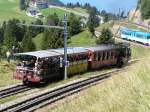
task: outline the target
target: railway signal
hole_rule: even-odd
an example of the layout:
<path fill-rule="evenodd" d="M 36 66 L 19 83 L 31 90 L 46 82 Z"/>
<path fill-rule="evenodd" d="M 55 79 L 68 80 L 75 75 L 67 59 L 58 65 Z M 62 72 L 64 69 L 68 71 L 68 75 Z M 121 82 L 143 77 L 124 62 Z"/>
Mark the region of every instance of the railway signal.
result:
<path fill-rule="evenodd" d="M 26 24 L 17 24 L 20 25 L 26 26 L 30 27 L 28 26 L 37 27 L 49 28 L 60 29 L 64 30 L 64 68 L 65 66 L 64 71 L 64 79 L 66 80 L 68 78 L 67 73 L 67 69 L 68 65 L 67 62 L 68 64 L 67 57 L 67 45 L 68 31 L 68 18 L 66 13 L 64 16 L 64 21 L 63 19 L 64 25 L 64 27 L 60 26 L 54 26 L 44 25 L 40 25 Z"/>

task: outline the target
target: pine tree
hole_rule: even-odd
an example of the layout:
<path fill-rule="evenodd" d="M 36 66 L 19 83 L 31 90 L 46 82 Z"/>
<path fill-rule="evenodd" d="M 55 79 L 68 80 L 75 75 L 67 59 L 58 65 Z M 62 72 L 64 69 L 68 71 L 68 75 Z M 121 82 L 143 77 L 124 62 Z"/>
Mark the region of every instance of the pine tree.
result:
<path fill-rule="evenodd" d="M 0 43 L 3 43 L 4 41 L 4 31 L 6 27 L 6 22 L 4 21 L 1 28 L 0 29 Z"/>
<path fill-rule="evenodd" d="M 40 27 L 36 27 L 30 26 L 29 29 L 28 29 L 32 38 L 36 37 L 36 36 L 44 31 L 44 28 Z M 39 19 L 35 20 L 37 21 L 31 23 L 31 24 L 38 25 L 43 25 L 43 22 Z"/>
<path fill-rule="evenodd" d="M 46 30 L 43 35 L 42 48 L 43 49 L 47 49 L 54 48 L 52 49 L 57 48 L 63 47 L 64 43 L 63 45 L 63 34 L 62 30 L 56 29 L 49 29 L 51 30 Z"/>
<path fill-rule="evenodd" d="M 89 12 L 90 13 L 89 18 L 87 25 L 89 30 L 92 34 L 93 36 L 95 33 L 95 28 L 99 26 L 99 18 L 97 16 L 97 12 L 98 14 L 96 7 L 94 7 L 90 9 Z"/>
<path fill-rule="evenodd" d="M 96 41 L 97 44 L 102 44 L 113 43 L 115 41 L 111 38 L 113 37 L 112 32 L 107 28 L 103 28 L 105 29 L 102 29 L 101 35 L 99 37 Z"/>
<path fill-rule="evenodd" d="M 33 50 L 35 50 L 35 46 L 32 40 L 32 38 L 29 32 L 30 31 L 27 31 L 22 41 L 21 47 L 23 52 L 35 51 Z"/>
<path fill-rule="evenodd" d="M 48 30 L 46 29 L 43 34 L 42 47 L 42 49 L 46 49 L 55 48 L 63 47 L 63 31 L 59 29 L 50 29 Z M 56 13 L 52 14 L 54 15 L 50 15 L 47 17 L 47 21 L 46 24 L 54 26 L 52 25 L 56 25 L 55 26 L 59 25 L 60 21 Z"/>
<path fill-rule="evenodd" d="M 48 16 L 47 19 L 46 24 L 49 25 L 53 26 L 57 26 L 59 22 L 59 18 L 57 14 L 55 13 L 53 14 Z"/>
<path fill-rule="evenodd" d="M 72 12 L 69 17 L 69 32 L 70 36 L 72 36 L 81 32 L 81 23 L 80 18 L 76 17 Z"/>
<path fill-rule="evenodd" d="M 48 42 L 49 34 L 50 34 L 48 30 L 45 30 L 43 34 L 42 45 L 42 49 L 44 49 L 44 50 L 48 48 Z"/>
<path fill-rule="evenodd" d="M 143 20 L 144 19 L 148 19 L 150 16 L 150 6 L 149 8 L 150 4 L 150 0 L 143 0 L 139 1 L 141 2 L 141 8 L 140 8 Z"/>
<path fill-rule="evenodd" d="M 6 25 L 6 27 L 4 31 L 4 44 L 7 48 L 9 51 L 16 42 L 16 39 L 15 38 L 12 34 L 12 30 L 14 30 L 10 27 L 8 26 L 10 26 L 9 23 Z"/>
<path fill-rule="evenodd" d="M 2 28 L 0 28 L 0 45 L 3 41 L 3 35 Z"/>

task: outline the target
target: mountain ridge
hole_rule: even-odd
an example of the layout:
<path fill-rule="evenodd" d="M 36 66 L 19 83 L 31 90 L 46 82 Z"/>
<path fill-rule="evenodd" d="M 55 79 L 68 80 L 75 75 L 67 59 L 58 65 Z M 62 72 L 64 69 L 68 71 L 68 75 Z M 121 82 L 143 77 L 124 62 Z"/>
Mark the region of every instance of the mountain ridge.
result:
<path fill-rule="evenodd" d="M 48 0 L 49 5 L 52 5 L 63 6 L 64 4 L 62 1 L 58 0 Z"/>

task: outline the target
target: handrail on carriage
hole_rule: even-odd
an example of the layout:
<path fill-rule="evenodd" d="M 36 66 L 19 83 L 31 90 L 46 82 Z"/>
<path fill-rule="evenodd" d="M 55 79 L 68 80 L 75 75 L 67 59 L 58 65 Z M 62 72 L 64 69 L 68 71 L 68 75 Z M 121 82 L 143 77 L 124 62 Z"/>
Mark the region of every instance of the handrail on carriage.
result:
<path fill-rule="evenodd" d="M 32 67 L 26 67 L 18 66 L 17 65 L 16 70 L 21 70 L 33 72 L 36 71 L 34 69 L 36 68 Z"/>

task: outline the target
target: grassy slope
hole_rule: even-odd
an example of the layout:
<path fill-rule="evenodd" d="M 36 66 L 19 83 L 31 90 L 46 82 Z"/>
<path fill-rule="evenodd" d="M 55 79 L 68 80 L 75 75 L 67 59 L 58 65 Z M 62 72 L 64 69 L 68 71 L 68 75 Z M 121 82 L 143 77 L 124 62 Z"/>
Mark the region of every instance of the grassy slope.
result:
<path fill-rule="evenodd" d="M 63 17 L 66 12 L 63 10 L 55 8 L 47 8 L 49 9 L 44 9 L 42 10 L 42 14 L 45 16 L 51 15 L 55 13 L 57 14 L 59 18 L 63 18 Z"/>
<path fill-rule="evenodd" d="M 71 47 L 73 47 L 80 46 L 78 47 L 83 46 L 90 46 L 95 45 L 95 39 L 91 37 L 93 36 L 90 34 L 91 33 L 86 30 L 81 33 L 72 37 L 71 37 L 69 45 Z"/>
<path fill-rule="evenodd" d="M 146 74 L 150 72 L 150 68 L 148 68 L 148 62 L 144 61 L 145 62 L 140 64 L 142 64 L 144 69 L 143 70 L 139 64 L 135 67 L 134 67 L 127 72 L 128 71 L 121 73 L 123 74 L 119 74 L 119 76 L 111 78 L 110 80 L 100 85 L 91 88 L 82 93 L 82 97 L 77 98 L 67 103 L 64 103 L 58 106 L 58 108 L 54 109 L 53 112 L 76 112 L 82 110 L 82 112 L 149 112 L 150 110 L 150 90 L 150 78 L 148 74 Z"/>
<path fill-rule="evenodd" d="M 36 50 L 41 50 L 42 48 L 41 44 L 42 46 L 42 40 L 43 36 L 42 38 L 43 34 L 42 32 L 41 34 L 40 34 L 34 38 L 33 37 L 33 41 L 36 47 Z"/>
<path fill-rule="evenodd" d="M 51 110 L 53 112 L 75 112 L 79 111 L 86 112 L 149 112 L 150 110 L 150 75 L 149 77 L 150 69 L 150 58 L 149 60 L 150 53 L 150 49 L 136 46 L 133 46 L 133 56 L 135 59 L 138 55 L 138 57 L 142 57 L 143 59 L 142 61 L 137 63 L 121 73 L 120 73 L 116 76 L 115 76 L 101 84 L 84 91 L 78 97 L 73 100 L 58 105 L 55 109 Z M 46 108 L 46 112 L 51 112 L 47 110 Z"/>
<path fill-rule="evenodd" d="M 0 23 L 2 23 L 2 22 L 13 18 L 17 18 L 22 20 L 31 21 L 35 19 L 27 16 L 26 17 L 25 11 L 20 11 L 19 6 L 19 0 L 0 0 Z"/>
<path fill-rule="evenodd" d="M 6 21 L 10 19 L 15 18 L 22 20 L 26 20 L 28 22 L 34 21 L 36 19 L 31 17 L 30 17 L 25 14 L 25 11 L 20 11 L 19 6 L 19 0 L 0 0 L 0 24 L 4 21 Z M 48 16 L 50 14 L 57 13 L 60 18 L 62 18 L 66 12 L 63 10 L 55 8 L 50 8 L 46 9 L 43 9 L 42 11 L 43 15 Z M 73 10 L 79 12 L 85 13 L 84 9 L 76 8 L 74 9 L 67 9 L 69 10 Z"/>
<path fill-rule="evenodd" d="M 74 112 L 78 111 L 87 112 L 111 112 L 141 112 L 146 112 L 150 111 L 150 90 L 150 79 L 149 75 L 150 71 L 150 58 L 149 60 L 150 52 L 150 48 L 146 47 L 131 45 L 132 51 L 132 58 L 135 59 L 140 58 L 143 60 L 142 61 L 129 68 L 128 71 L 125 71 L 118 75 L 112 78 L 108 81 L 100 85 L 91 88 L 82 93 L 81 94 L 82 97 L 77 98 L 71 101 L 58 105 L 59 106 L 52 111 L 55 112 Z M 87 31 L 85 31 L 71 38 L 71 43 L 68 45 L 72 47 L 77 46 L 82 46 L 95 45 L 95 40 L 91 38 L 91 34 Z M 50 110 L 46 108 L 45 111 L 47 112 Z"/>
<path fill-rule="evenodd" d="M 14 61 L 13 63 L 12 61 L 9 65 L 9 63 L 5 61 L 0 61 L 0 87 L 7 85 L 9 85 L 14 84 L 20 82 L 16 80 L 13 80 L 13 74 L 15 70 L 14 71 L 15 65 Z"/>
<path fill-rule="evenodd" d="M 82 32 L 77 35 L 76 35 L 72 37 L 71 38 L 69 41 L 69 42 L 68 46 L 71 47 L 75 47 L 80 46 L 78 47 L 83 46 L 90 46 L 95 45 L 95 39 L 93 38 L 92 37 L 90 33 L 91 32 L 89 32 L 86 30 Z M 40 50 L 41 49 L 42 35 L 43 34 L 39 34 L 38 36 L 33 39 L 34 44 L 35 43 L 37 51 L 38 50 Z"/>
<path fill-rule="evenodd" d="M 87 13 L 87 10 L 82 8 L 76 7 L 72 9 L 80 13 L 84 13 L 82 14 Z"/>

